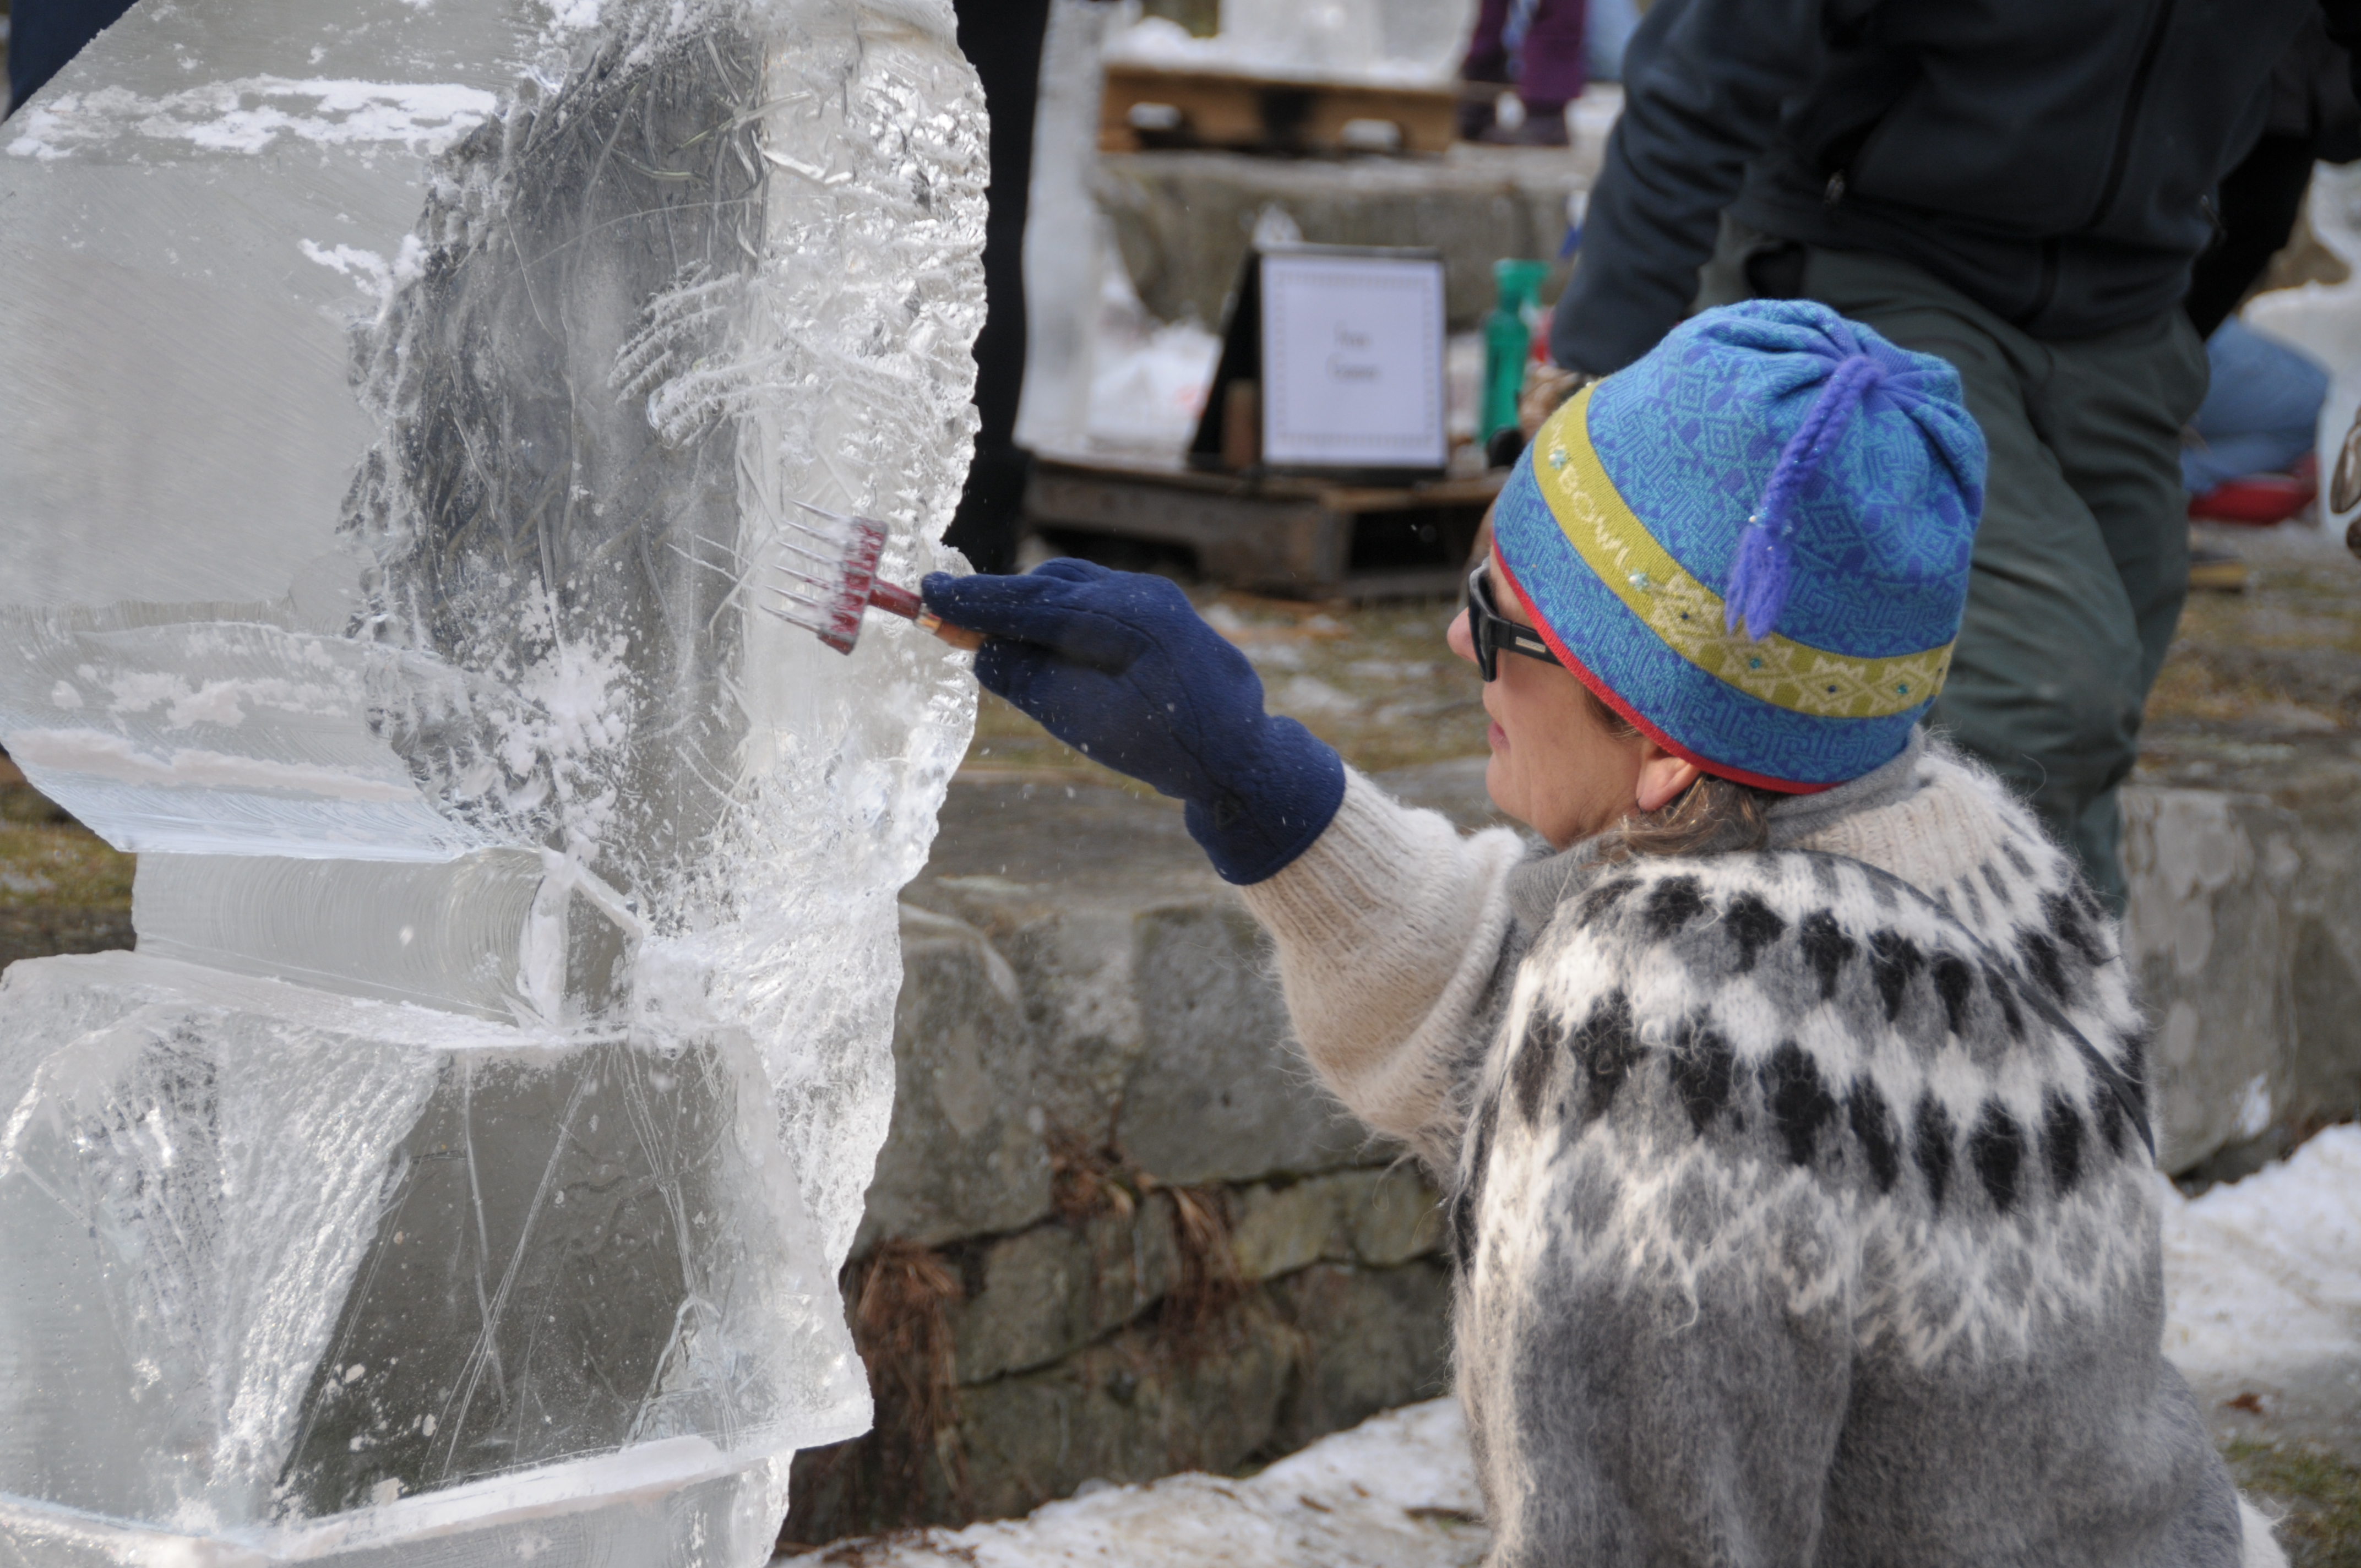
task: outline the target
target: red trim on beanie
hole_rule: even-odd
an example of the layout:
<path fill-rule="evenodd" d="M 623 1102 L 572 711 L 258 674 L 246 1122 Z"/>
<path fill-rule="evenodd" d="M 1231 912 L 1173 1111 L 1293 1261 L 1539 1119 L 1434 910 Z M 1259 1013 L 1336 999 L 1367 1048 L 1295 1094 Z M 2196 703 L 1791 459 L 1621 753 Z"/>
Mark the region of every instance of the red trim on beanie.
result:
<path fill-rule="evenodd" d="M 1492 558 L 1533 622 L 1533 628 L 1569 672 L 1576 675 L 1594 695 L 1664 751 L 1710 774 L 1743 784 L 1791 795 L 1814 795 L 1837 786 L 1833 784 L 1807 784 L 1774 779 L 1709 761 L 1675 741 L 1647 719 L 1576 658 L 1543 617 L 1496 548 Z"/>

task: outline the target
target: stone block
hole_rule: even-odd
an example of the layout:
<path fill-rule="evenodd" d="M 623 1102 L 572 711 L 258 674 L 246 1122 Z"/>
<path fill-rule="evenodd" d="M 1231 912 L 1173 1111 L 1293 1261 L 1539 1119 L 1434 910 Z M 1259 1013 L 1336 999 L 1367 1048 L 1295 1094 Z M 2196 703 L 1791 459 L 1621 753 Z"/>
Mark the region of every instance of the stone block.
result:
<path fill-rule="evenodd" d="M 2274 797 L 2297 814 L 2300 865 L 2290 906 L 2290 965 L 2296 1047 L 2292 1113 L 2306 1119 L 2336 1120 L 2361 1109 L 2361 757 L 2349 757 L 2342 768 L 2304 770 L 2314 776 L 2310 787 Z"/>
<path fill-rule="evenodd" d="M 1285 1184 L 1257 1184 L 1235 1193 L 1230 1244 L 1240 1277 L 1257 1280 L 1292 1272 L 1325 1258 L 1341 1258 L 1349 1253 L 1339 1186 L 1365 1173 L 1350 1172 L 1342 1177 L 1317 1177 Z"/>
<path fill-rule="evenodd" d="M 1273 1449 L 1288 1453 L 1321 1436 L 1354 1425 L 1378 1411 L 1444 1394 L 1450 1389 L 1451 1288 L 1447 1267 L 1440 1258 L 1425 1258 L 1391 1269 L 1355 1268 L 1323 1263 L 1291 1275 L 1268 1288 L 1279 1310 L 1302 1336 L 1302 1356 L 1272 1438 Z"/>
<path fill-rule="evenodd" d="M 934 860 L 905 897 L 984 934 L 1016 979 L 1031 1042 L 1022 1069 L 1001 1079 L 995 1091 L 1093 1147 L 1115 1143 L 1139 1168 L 1172 1184 L 1249 1180 L 1276 1172 L 1304 1172 L 1389 1157 L 1316 1088 L 1292 1044 L 1262 933 L 1205 862 L 1171 805 L 1110 787 L 966 784 L 952 790 Z"/>
<path fill-rule="evenodd" d="M 2189 789 L 2130 788 L 2124 791 L 2124 860 L 2130 890 L 2123 937 L 2151 1019 L 2160 1162 L 2168 1171 L 2184 1170 L 2226 1145 L 2254 1139 L 2267 1131 L 2294 1092 L 2294 1016 L 2282 916 L 2300 867 L 2300 825 L 2294 815 L 2259 795 Z"/>
<path fill-rule="evenodd" d="M 1388 1268 L 1434 1251 L 1441 1237 L 1439 1199 L 1411 1166 L 1403 1165 L 1383 1169 L 1356 1169 L 1312 1177 L 1293 1182 L 1255 1184 L 1235 1193 L 1231 1243 L 1241 1277 L 1259 1280 L 1285 1275 L 1319 1262 L 1367 1264 Z"/>
<path fill-rule="evenodd" d="M 1313 1172 L 1369 1157 L 1371 1137 L 1314 1085 L 1292 1046 L 1284 1003 L 1271 974 L 1268 938 L 1232 896 L 1146 911 L 1137 921 L 1137 984 L 1144 1046 L 1124 1084 L 1115 1140 L 1141 1168 L 1179 1185 L 1250 1179 L 1274 1171 Z"/>
<path fill-rule="evenodd" d="M 901 923 L 904 976 L 897 1002 L 894 1042 L 896 1079 L 892 1121 L 870 1188 L 856 1254 L 890 1236 L 927 1245 L 1018 1229 L 1049 1213 L 1052 1172 L 1044 1135 L 1047 1121 L 1025 1088 L 1031 1073 L 1031 1040 L 1016 976 L 982 934 L 954 920 L 905 905 Z"/>
<path fill-rule="evenodd" d="M 2162 828 L 2169 837 L 2190 823 L 2177 815 L 2144 823 L 2138 801 L 2152 787 L 2179 795 L 2204 793 L 2246 803 L 2230 812 L 2250 825 L 2259 801 L 2277 813 L 2260 839 L 2246 831 L 2275 905 L 2269 917 L 2285 1012 L 2275 1031 L 2221 1047 L 2248 1068 L 2235 1083 L 2239 1124 L 2250 1124 L 2262 1103 L 2244 1094 L 2261 1069 L 2250 1058 L 2267 1045 L 2280 1064 L 2265 1078 L 2275 1136 L 2361 1110 L 2361 744 L 2344 733 L 2301 731 L 2251 724 L 2158 727 L 2145 740 L 2139 784 L 2126 787 L 2126 861 Z M 2208 1027 L 2192 1045 L 2191 1017 L 2207 1018 L 2200 999 L 2223 985 L 2245 995 L 2216 998 L 2213 1014 L 2256 1014 L 2257 991 L 2270 981 L 2261 972 L 2236 972 L 2230 951 L 2253 945 L 2260 932 L 2246 930 L 2220 954 L 2209 948 L 2199 976 L 2181 976 L 2182 941 L 2167 929 L 2188 918 L 2191 954 L 2201 930 L 2210 937 L 2246 916 L 2219 906 L 2236 877 L 2209 896 L 2206 919 L 2173 906 L 2169 887 L 2136 885 L 2125 938 L 2151 959 L 2168 944 L 2174 962 L 2139 971 L 2158 1027 L 2158 1070 L 2168 1080 L 2168 1114 L 2175 1069 L 2167 1045 L 2206 1058 L 2216 1055 L 2217 1030 Z M 2200 848 L 2192 839 L 2182 853 L 2182 883 L 2191 882 L 2185 863 Z M 2192 1084 L 2191 1093 L 2216 1093 L 2222 1083 Z M 2175 1035 L 2172 1005 L 2187 1002 Z"/>
<path fill-rule="evenodd" d="M 1389 1270 L 1323 1263 L 1257 1287 L 1212 1320 L 1177 1338 L 1154 1320 L 1129 1326 L 1052 1364 L 959 1388 L 952 1426 L 918 1450 L 928 1455 L 913 1472 L 889 1458 L 910 1451 L 906 1433 L 801 1454 L 796 1463 L 789 1539 L 818 1543 L 848 1533 L 1023 1514 L 1090 1481 L 1138 1482 L 1192 1468 L 1221 1474 L 1291 1451 L 1377 1412 L 1448 1391 L 1449 1272 L 1441 1258 L 1424 1257 Z"/>
<path fill-rule="evenodd" d="M 1050 1367 L 961 1391 L 957 1439 L 963 1448 L 974 1518 L 1010 1517 L 1071 1492 L 1085 1480 L 1145 1481 L 1186 1469 L 1229 1472 L 1269 1447 L 1303 1351 L 1298 1332 L 1258 1299 L 1250 1299 L 1192 1345 L 1173 1345 L 1151 1329 L 1130 1330 Z"/>
<path fill-rule="evenodd" d="M 1444 1239 L 1444 1214 L 1441 1195 L 1422 1179 L 1416 1167 L 1407 1162 L 1384 1169 L 1364 1196 L 1349 1205 L 1345 1216 L 1352 1253 L 1356 1261 L 1374 1267 L 1392 1267 L 1439 1251 Z"/>
<path fill-rule="evenodd" d="M 971 1266 L 972 1294 L 950 1310 L 960 1382 L 971 1385 L 1048 1365 L 1130 1321 L 1164 1295 L 1173 1283 L 1177 1263 L 1171 1199 L 1151 1193 L 1133 1213 L 1103 1213 L 1077 1225 L 1055 1222 L 988 1243 Z"/>

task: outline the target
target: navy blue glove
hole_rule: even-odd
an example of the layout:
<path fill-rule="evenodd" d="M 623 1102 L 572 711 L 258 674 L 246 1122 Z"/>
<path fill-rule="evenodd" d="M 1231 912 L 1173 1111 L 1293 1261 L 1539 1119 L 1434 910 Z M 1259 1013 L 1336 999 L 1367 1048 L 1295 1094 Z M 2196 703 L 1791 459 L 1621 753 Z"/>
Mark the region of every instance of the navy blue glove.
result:
<path fill-rule="evenodd" d="M 1187 803 L 1186 824 L 1224 880 L 1242 884 L 1264 881 L 1295 859 L 1326 828 L 1343 798 L 1345 770 L 1336 753 L 1294 720 L 1265 714 L 1261 683 L 1245 656 L 1208 627 L 1175 584 L 1157 576 L 1119 572 L 1063 557 L 1022 576 L 929 575 L 920 587 L 927 606 L 950 623 L 987 634 L 974 665 L 978 680 L 1084 754 Z"/>

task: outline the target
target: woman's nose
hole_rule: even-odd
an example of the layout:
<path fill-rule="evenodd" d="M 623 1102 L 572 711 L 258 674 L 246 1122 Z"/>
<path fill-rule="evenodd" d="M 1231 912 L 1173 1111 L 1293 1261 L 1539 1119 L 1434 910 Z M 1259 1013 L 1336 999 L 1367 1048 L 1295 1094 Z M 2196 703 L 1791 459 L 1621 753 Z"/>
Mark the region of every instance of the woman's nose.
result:
<path fill-rule="evenodd" d="M 1476 654 L 1473 643 L 1469 611 L 1465 607 L 1451 622 L 1446 634 L 1446 642 L 1451 651 L 1459 657 L 1472 663 L 1476 662 Z"/>

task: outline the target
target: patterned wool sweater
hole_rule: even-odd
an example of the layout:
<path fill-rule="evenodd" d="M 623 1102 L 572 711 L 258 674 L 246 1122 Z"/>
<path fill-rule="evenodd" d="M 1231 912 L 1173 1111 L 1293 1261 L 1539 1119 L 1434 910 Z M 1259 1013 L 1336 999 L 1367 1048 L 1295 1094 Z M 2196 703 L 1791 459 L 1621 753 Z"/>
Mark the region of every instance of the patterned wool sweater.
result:
<path fill-rule="evenodd" d="M 1588 845 L 1542 857 L 1501 829 L 1467 837 L 1353 775 L 1336 821 L 1307 854 L 1245 896 L 1276 938 L 1281 978 L 1300 1038 L 1324 1081 L 1367 1124 L 1405 1140 L 1449 1183 L 1457 1270 L 1456 1368 L 1495 1534 L 1495 1564 L 2110 1564 L 2222 1568 L 2279 1557 L 2238 1499 L 2181 1378 L 2164 1359 L 2157 1179 L 2146 1146 L 2141 1026 L 2112 924 L 2026 812 L 1989 775 L 1920 740 L 1865 780 L 1778 807 L 1768 851 L 1603 861 Z"/>

